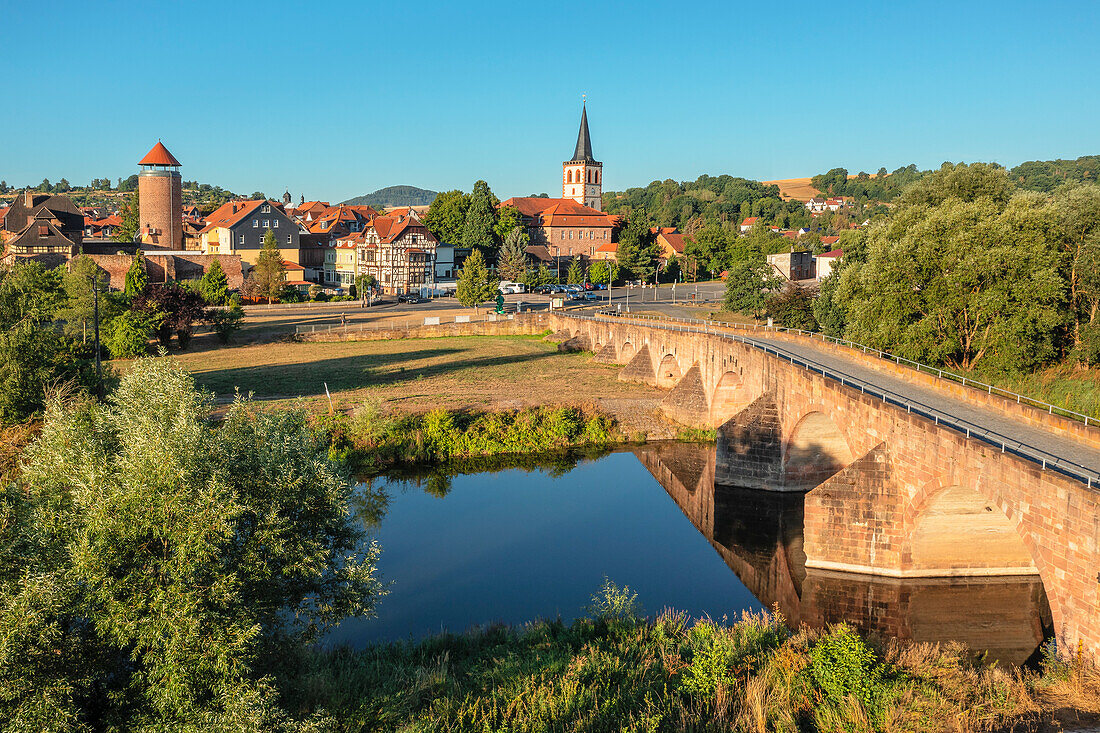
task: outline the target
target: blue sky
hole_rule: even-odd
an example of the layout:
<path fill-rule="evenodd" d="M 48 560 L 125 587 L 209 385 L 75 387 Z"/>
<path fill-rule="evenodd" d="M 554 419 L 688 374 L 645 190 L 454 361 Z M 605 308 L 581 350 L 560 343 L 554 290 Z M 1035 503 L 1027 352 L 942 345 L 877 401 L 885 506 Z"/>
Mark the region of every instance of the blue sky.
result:
<path fill-rule="evenodd" d="M 160 138 L 183 163 L 182 176 L 235 190 L 338 200 L 396 183 L 466 191 L 481 177 L 502 197 L 560 190 L 560 163 L 573 153 L 582 93 L 587 93 L 595 156 L 605 163 L 605 189 L 616 190 L 667 178 L 683 180 L 726 173 L 759 179 L 811 175 L 841 164 L 853 172 L 916 163 L 924 169 L 948 160 L 995 160 L 1002 163 L 1100 153 L 1099 4 L 1094 2 L 746 3 L 422 3 L 399 6 L 362 2 L 194 2 L 53 2 L 48 22 L 34 3 L 9 2 L 0 11 L 0 68 L 4 69 L 5 110 L 0 120 L 0 177 L 15 185 L 65 177 L 73 183 L 136 172 L 136 161 Z"/>

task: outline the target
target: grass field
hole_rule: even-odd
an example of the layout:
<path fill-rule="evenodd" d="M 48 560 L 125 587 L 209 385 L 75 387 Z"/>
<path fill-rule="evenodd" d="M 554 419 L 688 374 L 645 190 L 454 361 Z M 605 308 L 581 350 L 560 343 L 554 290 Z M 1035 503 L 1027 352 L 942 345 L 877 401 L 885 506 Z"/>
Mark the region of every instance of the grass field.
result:
<path fill-rule="evenodd" d="M 349 410 L 369 399 L 380 401 L 391 410 L 426 411 L 440 406 L 450 409 L 500 410 L 539 405 L 574 405 L 595 407 L 615 418 L 628 435 L 642 430 L 652 437 L 671 437 L 679 428 L 658 416 L 656 410 L 663 393 L 647 386 L 621 382 L 616 379 L 620 366 L 596 364 L 588 353 L 561 353 L 555 344 L 533 337 L 452 337 L 448 338 L 312 343 L 279 342 L 172 354 L 195 377 L 197 384 L 222 400 L 230 399 L 236 390 L 263 400 L 291 400 L 301 398 L 316 409 L 327 409 L 326 384 L 337 410 Z M 115 362 L 117 367 L 125 370 L 127 362 Z"/>

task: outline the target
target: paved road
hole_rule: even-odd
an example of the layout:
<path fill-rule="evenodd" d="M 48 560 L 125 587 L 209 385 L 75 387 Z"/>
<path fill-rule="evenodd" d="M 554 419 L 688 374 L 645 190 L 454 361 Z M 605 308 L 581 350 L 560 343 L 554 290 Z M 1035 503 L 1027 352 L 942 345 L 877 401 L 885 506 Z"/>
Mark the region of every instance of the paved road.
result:
<path fill-rule="evenodd" d="M 1085 469 L 1095 476 L 1100 478 L 1100 449 L 1077 443 L 1040 429 L 1015 421 L 1008 417 L 959 401 L 927 387 L 915 385 L 825 351 L 809 343 L 805 344 L 754 336 L 746 339 L 755 345 L 792 356 L 823 368 L 852 382 L 865 384 L 874 392 L 882 391 L 899 400 L 921 407 L 924 411 L 953 417 L 978 434 L 980 430 L 991 439 L 1012 445 L 1020 442 L 1033 450 L 1020 449 L 1033 454 L 1026 456 L 1035 460 L 1035 450 Z"/>

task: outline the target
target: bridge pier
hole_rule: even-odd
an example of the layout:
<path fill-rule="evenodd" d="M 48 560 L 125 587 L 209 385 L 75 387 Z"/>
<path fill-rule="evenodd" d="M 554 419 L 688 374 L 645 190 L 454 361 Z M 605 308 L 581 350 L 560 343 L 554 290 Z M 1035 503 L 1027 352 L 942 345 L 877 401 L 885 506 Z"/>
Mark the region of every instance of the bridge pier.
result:
<path fill-rule="evenodd" d="M 619 379 L 669 388 L 663 407 L 669 415 L 697 424 L 720 425 L 715 473 L 719 483 L 780 491 L 809 491 L 805 510 L 807 563 L 810 567 L 900 578 L 997 575 L 1040 576 L 1045 587 L 1060 645 L 1065 649 L 1081 648 L 1100 660 L 1100 494 L 1095 484 L 1051 468 L 1044 462 L 982 439 L 922 414 L 919 402 L 911 409 L 893 403 L 874 390 L 875 373 L 925 391 L 943 413 L 943 395 L 968 407 L 972 417 L 994 427 L 1018 424 L 1052 446 L 1049 435 L 1065 443 L 1068 458 L 1100 465 L 1100 429 L 1074 423 L 1051 412 L 948 383 L 926 374 L 909 374 L 903 366 L 838 346 L 822 347 L 819 341 L 783 336 L 807 353 L 814 350 L 849 361 L 871 388 L 833 372 L 816 371 L 743 341 L 684 328 L 662 328 L 629 319 L 583 319 L 557 313 L 549 315 L 548 324 L 577 345 L 618 344 Z"/>

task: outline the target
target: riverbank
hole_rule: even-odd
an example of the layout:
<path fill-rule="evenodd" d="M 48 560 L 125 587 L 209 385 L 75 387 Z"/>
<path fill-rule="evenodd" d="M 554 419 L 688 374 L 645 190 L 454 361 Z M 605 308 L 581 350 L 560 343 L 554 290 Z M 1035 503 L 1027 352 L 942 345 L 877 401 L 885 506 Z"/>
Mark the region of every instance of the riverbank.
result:
<path fill-rule="evenodd" d="M 345 462 L 360 476 L 369 477 L 398 468 L 423 468 L 457 462 L 475 466 L 479 460 L 508 456 L 520 458 L 557 455 L 569 451 L 599 451 L 615 445 L 646 440 L 644 434 L 629 435 L 621 431 L 613 418 L 593 408 L 543 406 L 501 411 L 452 410 L 437 408 L 425 413 L 385 412 L 379 402 L 368 401 L 352 412 L 315 416 L 315 426 L 326 434 L 331 445 L 330 454 L 333 458 Z M 676 435 L 679 440 L 694 442 L 714 441 L 714 431 L 685 428 Z"/>
<path fill-rule="evenodd" d="M 544 405 L 565 406 L 610 416 L 624 435 L 660 439 L 676 438 L 682 426 L 666 418 L 658 408 L 666 393 L 650 386 L 618 381 L 620 366 L 596 363 L 589 352 L 567 353 L 558 351 L 558 345 L 536 336 L 468 336 L 460 337 L 319 343 L 279 342 L 173 354 L 173 358 L 194 376 L 198 386 L 213 393 L 222 403 L 232 400 L 236 391 L 260 401 L 301 405 L 316 413 L 353 413 L 367 403 L 376 403 L 391 413 L 423 413 L 439 407 L 458 412 L 488 412 L 518 410 Z M 116 369 L 124 374 L 133 362 L 114 362 Z"/>
<path fill-rule="evenodd" d="M 559 621 L 540 621 L 518 628 L 498 626 L 461 635 L 441 635 L 413 643 L 375 644 L 360 650 L 341 648 L 310 651 L 288 664 L 280 682 L 289 712 L 296 717 L 322 712 L 333 716 L 340 731 L 424 730 L 685 731 L 916 731 L 1055 730 L 1096 723 L 1100 712 L 1100 673 L 1084 663 L 1048 661 L 1042 672 L 1005 669 L 974 660 L 961 645 L 870 644 L 843 625 L 826 631 L 788 631 L 780 616 L 752 613 L 731 624 L 688 620 L 684 614 L 667 611 L 655 619 L 639 618 L 632 595 L 609 584 L 594 600 L 589 616 L 567 625 Z"/>

